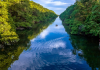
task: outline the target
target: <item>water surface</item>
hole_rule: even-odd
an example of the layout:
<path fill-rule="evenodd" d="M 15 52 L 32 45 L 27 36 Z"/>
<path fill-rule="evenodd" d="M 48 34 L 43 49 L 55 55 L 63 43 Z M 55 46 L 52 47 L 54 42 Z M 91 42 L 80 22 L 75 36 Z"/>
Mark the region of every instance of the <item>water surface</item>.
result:
<path fill-rule="evenodd" d="M 41 32 L 34 37 L 36 38 L 33 38 L 29 36 L 30 40 L 21 43 L 25 44 L 24 43 L 27 45 L 19 45 L 22 46 L 27 46 L 27 49 L 24 50 L 24 49 L 25 47 L 21 47 L 16 50 L 15 51 L 13 55 L 11 55 L 11 60 L 13 60 L 12 62 L 5 60 L 7 62 L 12 64 L 10 64 L 8 65 L 8 70 L 92 70 L 96 69 L 98 70 L 100 67 L 100 52 L 98 46 L 98 41 L 95 41 L 98 39 L 92 38 L 88 38 L 81 36 L 75 36 L 68 34 L 63 25 L 62 26 L 62 22 L 58 17 L 54 22 Z M 17 50 L 19 51 L 15 55 L 14 55 Z M 17 57 L 15 60 L 14 57 Z M 22 49 L 23 49 L 23 50 L 19 50 Z M 23 37 L 22 35 L 21 37 Z M 18 53 L 19 52 L 19 55 Z M 17 55 L 19 56 L 16 56 Z M 10 68 L 9 66 L 10 65 Z"/>

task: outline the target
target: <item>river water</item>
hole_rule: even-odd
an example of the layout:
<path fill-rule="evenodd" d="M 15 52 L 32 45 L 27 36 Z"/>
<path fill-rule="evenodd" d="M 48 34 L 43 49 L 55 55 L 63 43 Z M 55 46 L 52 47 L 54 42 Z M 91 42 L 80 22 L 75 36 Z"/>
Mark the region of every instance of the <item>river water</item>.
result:
<path fill-rule="evenodd" d="M 100 53 L 97 39 L 95 38 L 88 38 L 79 36 L 75 36 L 68 34 L 63 25 L 62 26 L 62 22 L 59 17 L 50 25 L 34 38 L 29 41 L 29 43 L 27 43 L 27 45 L 30 44 L 28 48 L 26 49 L 20 52 L 20 51 L 20 49 L 18 49 L 12 53 L 14 54 L 10 56 L 11 60 L 9 58 L 5 58 L 5 62 L 3 63 L 6 63 L 6 64 L 2 67 L 3 64 L 0 63 L 1 67 L 2 70 L 5 68 L 3 68 L 4 66 L 9 70 L 93 70 L 91 69 L 99 70 L 100 66 Z M 19 57 L 15 59 L 14 57 L 17 57 L 16 54 Z M 21 53 L 18 54 L 18 53 L 17 51 L 18 51 Z M 5 65 L 10 64 L 7 66 Z M 8 55 L 11 53 L 7 54 Z M 24 41 L 23 43 L 25 43 Z"/>

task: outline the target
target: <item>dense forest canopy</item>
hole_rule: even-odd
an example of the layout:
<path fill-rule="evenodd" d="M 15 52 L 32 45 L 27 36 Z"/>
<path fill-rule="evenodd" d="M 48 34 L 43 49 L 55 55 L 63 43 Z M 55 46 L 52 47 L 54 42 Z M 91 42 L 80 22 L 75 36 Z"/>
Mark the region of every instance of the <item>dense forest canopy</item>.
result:
<path fill-rule="evenodd" d="M 20 27 L 20 28 L 24 27 L 25 28 L 30 27 L 34 27 L 36 23 L 42 22 L 52 19 L 50 18 L 54 18 L 58 16 L 51 10 L 49 10 L 38 4 L 32 1 L 28 0 L 0 0 L 0 41 L 5 41 L 5 42 L 9 40 L 12 41 L 16 40 L 14 39 L 18 40 L 18 36 L 16 32 L 16 28 Z"/>
<path fill-rule="evenodd" d="M 31 28 L 33 29 L 27 30 L 27 29 L 23 31 L 16 31 L 16 32 L 18 35 L 20 40 L 15 44 L 11 45 L 8 45 L 4 48 L 0 48 L 0 70 L 8 70 L 8 69 L 12 63 L 13 64 L 16 60 L 18 60 L 21 53 L 26 50 L 29 49 L 30 45 L 31 45 L 30 40 L 31 40 L 37 36 L 39 34 L 51 24 L 52 24 L 52 21 L 53 23 L 55 19 L 53 19 L 49 21 L 44 22 L 46 23 L 42 22 L 41 24 L 36 24 L 35 27 Z"/>
<path fill-rule="evenodd" d="M 100 38 L 100 4 L 99 0 L 77 0 L 74 5 L 69 6 L 61 15 L 60 14 L 61 21 L 62 19 L 64 24 L 69 26 L 71 30 L 71 32 L 69 33 L 74 34 L 80 34 L 84 35 L 82 34 L 86 35 L 99 36 Z"/>

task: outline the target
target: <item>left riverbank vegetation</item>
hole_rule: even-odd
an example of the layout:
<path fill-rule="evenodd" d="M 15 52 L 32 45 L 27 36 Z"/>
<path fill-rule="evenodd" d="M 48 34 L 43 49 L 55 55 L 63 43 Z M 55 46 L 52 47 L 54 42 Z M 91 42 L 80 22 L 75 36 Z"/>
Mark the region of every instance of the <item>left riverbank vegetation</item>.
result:
<path fill-rule="evenodd" d="M 63 22 L 64 26 L 69 26 L 70 30 L 71 30 L 70 33 L 73 34 L 90 35 L 88 36 L 92 35 L 90 36 L 99 36 L 100 38 L 100 1 L 98 0 L 80 0 L 76 1 L 74 5 L 69 6 L 61 15 L 60 13 L 60 17 Z"/>
<path fill-rule="evenodd" d="M 46 8 L 45 8 L 42 6 L 32 1 L 28 0 L 0 0 L 0 43 L 5 43 L 9 41 L 11 42 L 18 41 L 19 39 L 17 32 L 16 34 L 16 29 L 18 29 L 23 30 L 21 29 L 36 27 L 35 25 L 38 23 L 43 22 L 45 22 L 49 20 L 53 19 L 57 17 L 57 13 L 56 15 L 55 12 L 51 10 L 49 10 Z"/>
<path fill-rule="evenodd" d="M 28 50 L 29 49 L 30 51 L 31 47 L 30 49 L 31 44 L 30 40 L 32 40 L 38 35 L 51 24 L 53 23 L 55 19 L 52 19 L 49 21 L 44 22 L 46 23 L 42 22 L 41 24 L 37 24 L 34 26 L 37 26 L 30 29 L 26 29 L 22 31 L 20 30 L 16 31 L 16 32 L 18 35 L 20 40 L 16 43 L 15 44 L 13 43 L 6 43 L 8 44 L 12 44 L 10 45 L 1 45 L 0 48 L 0 70 L 8 70 L 9 67 L 10 69 L 11 64 L 12 64 L 17 60 L 19 59 L 20 54 L 24 51 Z"/>

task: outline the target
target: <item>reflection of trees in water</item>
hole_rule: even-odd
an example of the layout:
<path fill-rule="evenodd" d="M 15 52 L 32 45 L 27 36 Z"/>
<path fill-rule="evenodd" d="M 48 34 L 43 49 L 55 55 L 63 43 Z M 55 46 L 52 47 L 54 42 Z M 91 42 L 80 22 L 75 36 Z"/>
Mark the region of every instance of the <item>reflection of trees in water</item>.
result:
<path fill-rule="evenodd" d="M 0 70 L 8 70 L 8 66 L 9 68 L 11 64 L 12 63 L 16 60 L 18 60 L 18 58 L 20 54 L 20 52 L 21 54 L 23 50 L 27 48 L 25 47 L 24 47 L 13 45 L 15 46 L 6 46 L 8 47 L 4 49 L 0 49 Z"/>
<path fill-rule="evenodd" d="M 36 27 L 29 30 L 19 31 L 17 31 L 18 36 L 19 34 L 19 38 L 20 40 L 16 43 L 14 45 L 14 42 L 11 46 L 11 44 L 7 46 L 5 46 L 5 47 L 0 49 L 0 70 L 8 70 L 8 69 L 13 62 L 17 60 L 18 60 L 19 55 L 24 51 L 22 50 L 26 50 L 30 47 L 31 43 L 30 45 L 30 40 L 34 38 L 39 34 L 40 34 L 41 30 L 42 31 L 50 25 L 54 20 L 55 19 L 52 20 L 47 22 L 36 24 Z"/>
<path fill-rule="evenodd" d="M 74 49 L 72 50 L 73 54 L 77 55 L 75 54 L 77 54 L 82 58 L 84 58 L 92 69 L 95 70 L 97 68 L 99 68 L 100 70 L 100 51 L 98 47 L 99 47 L 98 42 L 99 42 L 98 39 L 100 38 L 94 37 L 88 37 L 76 35 L 70 35 L 70 40 Z M 65 28 L 67 32 L 71 30 L 68 30 L 68 27 L 65 27 Z"/>
<path fill-rule="evenodd" d="M 99 40 L 99 49 L 100 47 L 100 38 Z"/>

